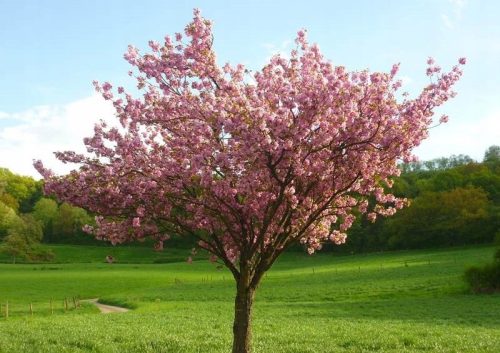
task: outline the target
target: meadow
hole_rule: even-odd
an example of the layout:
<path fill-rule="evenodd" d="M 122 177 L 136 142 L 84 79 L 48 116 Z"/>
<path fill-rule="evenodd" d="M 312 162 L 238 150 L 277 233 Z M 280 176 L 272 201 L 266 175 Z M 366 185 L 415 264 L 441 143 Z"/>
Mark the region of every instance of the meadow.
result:
<path fill-rule="evenodd" d="M 462 277 L 465 267 L 491 262 L 494 247 L 483 246 L 442 250 L 405 251 L 344 256 L 322 253 L 312 256 L 293 252 L 285 254 L 268 273 L 257 292 L 254 315 L 253 344 L 256 352 L 500 352 L 500 295 L 474 295 L 467 292 Z M 10 318 L 0 318 L 0 353 L 22 352 L 45 353 L 72 352 L 228 352 L 231 348 L 234 286 L 230 273 L 199 256 L 191 265 L 184 262 L 189 250 L 178 249 L 158 254 L 147 248 L 127 247 L 114 248 L 79 246 L 53 246 L 57 262 L 49 264 L 0 264 L 0 303 L 9 302 Z M 99 296 L 101 302 L 124 306 L 134 309 L 126 313 L 103 315 L 91 304 L 65 311 L 62 302 L 65 297 L 94 298 Z M 104 257 L 111 252 L 118 261 L 114 264 L 103 263 Z M 48 304 L 52 298 L 55 309 L 52 315 Z M 29 311 L 29 303 L 33 304 L 33 316 Z"/>

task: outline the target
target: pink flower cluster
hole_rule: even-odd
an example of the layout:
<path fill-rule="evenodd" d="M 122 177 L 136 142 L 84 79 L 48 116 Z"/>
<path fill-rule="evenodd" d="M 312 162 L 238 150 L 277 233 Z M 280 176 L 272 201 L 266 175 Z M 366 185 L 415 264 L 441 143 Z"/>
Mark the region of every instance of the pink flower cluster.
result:
<path fill-rule="evenodd" d="M 199 238 L 199 246 L 206 249 L 230 266 L 239 260 L 261 262 L 268 267 L 282 251 L 295 241 L 304 244 L 310 253 L 320 249 L 323 242 L 343 243 L 357 213 L 365 214 L 373 222 L 378 215 L 391 216 L 408 202 L 386 192 L 392 184 L 392 178 L 399 175 L 398 161 L 412 161 L 411 151 L 427 137 L 434 109 L 455 95 L 451 88 L 462 74 L 458 65 L 446 74 L 430 58 L 427 73 L 436 79 L 415 98 L 398 101 L 395 95 L 400 86 L 395 79 L 399 65 L 395 65 L 389 73 L 361 71 L 351 72 L 326 60 L 317 46 L 308 44 L 305 31 L 299 31 L 296 41 L 298 45 L 288 59 L 277 54 L 260 70 L 251 75 L 242 65 L 218 67 L 212 45 L 212 24 L 195 11 L 193 21 L 173 39 L 167 36 L 162 44 L 150 42 L 151 52 L 143 54 L 131 46 L 124 57 L 136 70 L 137 86 L 144 91 L 142 98 L 134 98 L 120 87 L 115 98 L 111 84 L 95 85 L 105 98 L 113 102 L 124 132 L 98 123 L 93 136 L 84 140 L 88 152 L 85 156 L 66 151 L 56 156 L 65 163 L 77 163 L 79 168 L 64 176 L 55 176 L 38 161 L 35 165 L 45 179 L 45 192 L 101 215 L 95 229 L 87 228 L 101 238 L 117 243 L 153 236 L 159 250 L 170 233 L 187 234 Z"/>

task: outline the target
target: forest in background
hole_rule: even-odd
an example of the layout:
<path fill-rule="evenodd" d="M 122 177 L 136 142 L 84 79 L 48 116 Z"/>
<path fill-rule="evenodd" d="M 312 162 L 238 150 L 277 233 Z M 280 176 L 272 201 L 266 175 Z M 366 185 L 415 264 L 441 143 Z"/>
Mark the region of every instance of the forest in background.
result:
<path fill-rule="evenodd" d="M 96 243 L 96 241 L 81 231 L 84 224 L 93 223 L 93 218 L 83 209 L 64 203 L 58 203 L 54 199 L 43 196 L 43 181 L 37 181 L 30 177 L 17 175 L 5 168 L 0 168 L 0 251 L 11 255 L 14 261 L 18 259 L 37 261 L 51 260 L 54 255 L 47 247 L 41 247 L 40 243 L 60 243 L 83 244 Z"/>
<path fill-rule="evenodd" d="M 394 216 L 386 219 L 381 217 L 374 224 L 359 216 L 350 232 L 347 242 L 344 246 L 327 245 L 324 250 L 345 253 L 456 246 L 483 243 L 500 242 L 500 146 L 492 146 L 486 151 L 482 162 L 476 162 L 467 156 L 463 155 L 401 165 L 402 174 L 395 182 L 392 192 L 397 196 L 409 198 L 412 202 L 411 207 L 401 210 Z M 91 244 L 103 244 L 82 231 L 83 225 L 93 223 L 93 217 L 84 210 L 42 195 L 43 182 L 15 174 L 5 168 L 0 168 L 0 250 L 12 256 L 26 260 L 50 260 L 54 255 L 45 247 L 41 247 L 40 243 Z M 169 246 L 182 247 L 195 243 L 188 239 L 174 237 Z"/>
<path fill-rule="evenodd" d="M 401 165 L 402 175 L 395 181 L 393 192 L 396 196 L 405 197 L 411 200 L 411 206 L 403 209 L 392 217 L 379 219 L 373 224 L 361 218 L 350 231 L 349 241 L 344 248 L 335 251 L 359 252 L 443 247 L 496 242 L 500 243 L 500 146 L 491 146 L 485 153 L 483 161 L 479 163 L 464 155 L 454 156 L 423 162 Z"/>

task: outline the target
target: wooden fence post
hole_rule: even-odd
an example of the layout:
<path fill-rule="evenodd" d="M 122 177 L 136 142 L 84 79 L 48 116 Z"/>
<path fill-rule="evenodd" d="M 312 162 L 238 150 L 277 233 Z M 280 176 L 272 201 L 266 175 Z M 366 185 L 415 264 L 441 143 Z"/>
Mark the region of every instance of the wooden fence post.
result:
<path fill-rule="evenodd" d="M 33 306 L 31 302 L 30 305 L 30 315 L 33 316 Z"/>

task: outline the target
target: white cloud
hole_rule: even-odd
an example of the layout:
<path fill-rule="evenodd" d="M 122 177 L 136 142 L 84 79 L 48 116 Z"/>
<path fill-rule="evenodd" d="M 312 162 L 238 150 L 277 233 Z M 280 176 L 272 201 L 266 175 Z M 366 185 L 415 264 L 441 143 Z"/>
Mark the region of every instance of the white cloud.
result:
<path fill-rule="evenodd" d="M 406 87 L 411 84 L 412 84 L 413 80 L 410 76 L 402 75 L 404 76 L 399 77 L 400 81 L 401 79 L 402 87 Z"/>
<path fill-rule="evenodd" d="M 454 29 L 454 25 L 452 21 L 447 14 L 442 14 L 441 17 L 445 26 L 450 29 Z"/>
<path fill-rule="evenodd" d="M 492 145 L 500 145 L 500 111 L 497 111 L 480 119 L 464 122 L 456 121 L 451 118 L 449 123 L 437 127 L 432 129 L 428 140 L 423 141 L 421 146 L 416 149 L 415 153 L 422 160 L 428 160 L 440 157 L 446 157 L 455 154 L 455 155 L 462 154 L 468 155 L 477 161 L 481 161 L 487 148 Z"/>
<path fill-rule="evenodd" d="M 265 43 L 262 45 L 268 52 L 268 54 L 265 60 L 265 63 L 269 62 L 272 56 L 279 55 L 284 58 L 288 58 L 290 57 L 290 53 L 292 41 L 290 40 L 284 40 L 284 41 L 278 44 L 270 43 Z"/>
<path fill-rule="evenodd" d="M 451 10 L 453 14 L 454 15 L 450 16 L 447 14 L 443 14 L 442 13 L 441 18 L 445 26 L 450 29 L 454 29 L 456 24 L 462 19 L 463 12 L 467 4 L 467 0 L 448 0 L 448 2 L 451 6 Z"/>
<path fill-rule="evenodd" d="M 449 0 L 449 3 L 452 5 L 454 14 L 455 14 L 456 18 L 460 19 L 462 17 L 462 13 L 467 4 L 467 0 Z"/>
<path fill-rule="evenodd" d="M 4 127 L 0 126 L 0 166 L 8 168 L 16 173 L 33 176 L 37 178 L 40 177 L 32 165 L 32 159 L 41 159 L 47 167 L 51 168 L 57 173 L 64 173 L 70 170 L 72 166 L 64 165 L 54 157 L 53 152 L 57 151 L 72 150 L 79 152 L 84 151 L 83 138 L 92 135 L 94 125 L 99 119 L 112 120 L 114 111 L 112 106 L 98 95 L 94 95 L 65 105 L 41 106 L 35 107 L 19 113 L 0 115 L 0 117 L 8 119 L 11 123 Z"/>
<path fill-rule="evenodd" d="M 0 120 L 3 119 L 7 119 L 9 116 L 10 115 L 4 112 L 0 111 Z"/>

